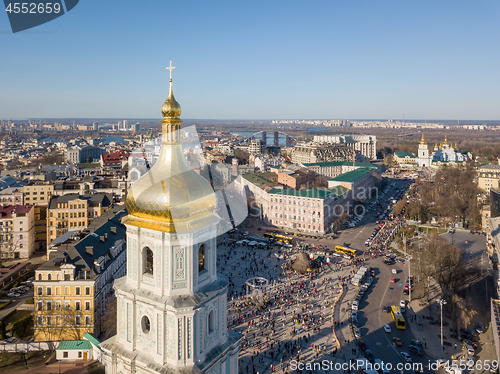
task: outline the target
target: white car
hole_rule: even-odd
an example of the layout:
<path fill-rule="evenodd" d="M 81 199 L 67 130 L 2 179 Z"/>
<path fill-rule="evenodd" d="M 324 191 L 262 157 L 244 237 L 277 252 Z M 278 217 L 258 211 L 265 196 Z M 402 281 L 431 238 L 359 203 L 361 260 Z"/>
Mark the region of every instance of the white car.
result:
<path fill-rule="evenodd" d="M 383 327 L 383 328 L 386 333 L 391 333 L 391 331 L 392 333 L 391 328 L 388 324 L 384 324 Z"/>
<path fill-rule="evenodd" d="M 441 359 L 437 359 L 435 362 L 438 368 L 445 367 L 447 365 L 448 361 L 449 360 Z"/>
<path fill-rule="evenodd" d="M 401 300 L 400 303 L 400 308 L 401 312 L 404 312 L 405 310 L 406 304 L 404 300 Z"/>
<path fill-rule="evenodd" d="M 404 361 L 408 363 L 412 362 L 412 360 L 410 356 L 407 352 L 401 352 L 400 355 Z"/>
<path fill-rule="evenodd" d="M 352 306 L 352 310 L 357 311 L 359 306 L 359 303 L 356 299 L 354 302 L 353 300 Z"/>
<path fill-rule="evenodd" d="M 356 327 L 354 330 L 354 334 L 356 338 L 361 338 L 361 333 L 359 329 L 359 328 Z"/>

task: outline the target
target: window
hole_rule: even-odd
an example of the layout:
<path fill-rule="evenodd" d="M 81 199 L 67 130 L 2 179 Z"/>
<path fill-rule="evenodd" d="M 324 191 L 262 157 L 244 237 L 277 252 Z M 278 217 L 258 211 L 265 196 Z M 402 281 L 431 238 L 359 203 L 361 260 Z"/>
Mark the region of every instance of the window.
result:
<path fill-rule="evenodd" d="M 85 304 L 85 310 L 88 311 L 90 310 L 90 301 L 86 301 Z"/>
<path fill-rule="evenodd" d="M 85 287 L 85 295 L 90 295 L 91 294 L 90 291 L 90 287 Z"/>
<path fill-rule="evenodd" d="M 65 351 L 63 353 L 63 358 L 68 358 L 68 353 L 69 352 Z"/>
<path fill-rule="evenodd" d="M 215 327 L 215 317 L 213 309 L 212 311 L 210 311 L 208 318 L 208 332 L 209 334 L 213 332 Z"/>
<path fill-rule="evenodd" d="M 52 303 L 51 301 L 47 301 L 46 307 L 47 305 L 47 311 L 52 311 Z"/>
<path fill-rule="evenodd" d="M 22 238 L 23 240 L 23 235 L 22 234 L 20 235 L 19 236 L 20 241 Z"/>
<path fill-rule="evenodd" d="M 144 252 L 143 250 L 144 256 L 144 268 L 143 273 L 148 274 L 153 274 L 153 260 L 154 262 L 153 254 L 152 250 L 148 247 L 145 247 Z"/>
<path fill-rule="evenodd" d="M 199 249 L 198 259 L 199 261 L 199 272 L 205 270 L 205 244 L 202 244 Z"/>
<path fill-rule="evenodd" d="M 70 287 L 65 287 L 65 295 L 70 295 Z"/>
<path fill-rule="evenodd" d="M 39 301 L 38 303 L 37 301 L 37 310 L 39 311 L 43 311 L 43 302 Z"/>
<path fill-rule="evenodd" d="M 40 282 L 42 279 L 42 274 L 39 274 L 38 279 Z"/>
<path fill-rule="evenodd" d="M 69 281 L 70 279 L 70 274 L 69 273 L 65 273 L 64 275 L 64 279 L 65 281 Z"/>
<path fill-rule="evenodd" d="M 51 279 L 51 275 L 49 272 L 48 277 L 49 282 Z"/>
<path fill-rule="evenodd" d="M 78 353 L 78 358 L 82 358 L 82 353 L 80 350 Z"/>
<path fill-rule="evenodd" d="M 51 287 L 47 287 L 46 290 L 46 294 L 47 296 L 51 296 Z"/>
<path fill-rule="evenodd" d="M 89 316 L 85 316 L 85 324 L 87 325 L 91 325 L 91 317 Z"/>
<path fill-rule="evenodd" d="M 76 301 L 75 304 L 75 309 L 76 311 L 80 311 L 81 309 L 81 305 L 80 301 Z"/>
<path fill-rule="evenodd" d="M 38 315 L 37 318 L 37 325 L 43 325 L 43 317 L 42 315 Z"/>
<path fill-rule="evenodd" d="M 150 329 L 150 321 L 148 317 L 147 316 L 143 316 L 141 320 L 141 325 L 142 329 L 145 334 L 149 333 Z"/>
<path fill-rule="evenodd" d="M 39 296 L 43 295 L 43 288 L 41 287 L 37 287 L 37 295 Z"/>
<path fill-rule="evenodd" d="M 76 317 L 75 315 L 75 324 L 77 325 L 81 325 L 81 316 L 77 315 Z"/>
<path fill-rule="evenodd" d="M 80 295 L 80 287 L 78 286 L 76 287 L 75 288 L 75 293 L 76 295 Z"/>
<path fill-rule="evenodd" d="M 48 326 L 52 325 L 52 316 L 49 315 L 45 318 L 47 318 L 47 325 L 50 325 Z"/>

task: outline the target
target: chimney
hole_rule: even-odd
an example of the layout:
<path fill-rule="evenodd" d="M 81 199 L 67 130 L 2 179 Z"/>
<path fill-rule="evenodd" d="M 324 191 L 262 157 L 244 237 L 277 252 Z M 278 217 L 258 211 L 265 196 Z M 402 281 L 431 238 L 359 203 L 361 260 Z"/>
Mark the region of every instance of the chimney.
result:
<path fill-rule="evenodd" d="M 114 234 L 118 233 L 117 232 L 116 227 L 114 226 L 111 227 L 111 232 Z"/>
<path fill-rule="evenodd" d="M 93 256 L 93 246 L 87 246 L 86 249 L 86 253 L 92 256 Z"/>
<path fill-rule="evenodd" d="M 104 236 L 100 236 L 100 240 L 101 242 L 105 242 L 105 240 L 106 240 Z"/>
<path fill-rule="evenodd" d="M 105 240 L 106 239 L 108 238 L 108 233 L 104 233 Z"/>

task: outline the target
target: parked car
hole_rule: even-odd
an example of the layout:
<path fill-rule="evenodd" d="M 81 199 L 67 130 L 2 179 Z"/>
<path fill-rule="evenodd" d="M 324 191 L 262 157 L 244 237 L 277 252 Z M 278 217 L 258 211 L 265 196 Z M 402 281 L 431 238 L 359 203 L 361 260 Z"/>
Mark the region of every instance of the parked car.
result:
<path fill-rule="evenodd" d="M 391 328 L 388 324 L 384 324 L 383 327 L 383 328 L 386 333 L 391 333 L 391 331 L 392 333 Z"/>
<path fill-rule="evenodd" d="M 391 312 L 391 310 L 390 306 L 384 306 L 382 309 L 383 311 L 387 313 Z"/>
<path fill-rule="evenodd" d="M 366 343 L 362 340 L 358 340 L 358 344 L 359 348 L 363 351 L 367 350 L 368 347 L 367 347 Z"/>
<path fill-rule="evenodd" d="M 352 310 L 354 311 L 358 311 L 359 303 L 359 301 L 355 300 L 354 300 L 352 304 Z"/>
<path fill-rule="evenodd" d="M 372 354 L 371 350 L 368 349 L 364 351 L 365 357 L 372 363 L 374 363 L 375 359 L 375 357 L 373 353 Z"/>
<path fill-rule="evenodd" d="M 479 334 L 481 334 L 483 331 L 483 327 L 482 323 L 478 323 L 476 328 L 476 332 Z"/>
<path fill-rule="evenodd" d="M 361 334 L 360 329 L 356 327 L 354 330 L 354 334 L 356 338 L 361 338 Z"/>
<path fill-rule="evenodd" d="M 391 278 L 390 281 L 390 283 L 395 283 L 395 281 L 396 283 L 395 278 Z"/>
<path fill-rule="evenodd" d="M 406 302 L 403 300 L 401 300 L 400 303 L 400 308 L 401 312 L 405 313 L 403 312 L 405 312 Z"/>
<path fill-rule="evenodd" d="M 18 293 L 10 293 L 6 295 L 9 297 L 18 297 L 21 295 Z"/>

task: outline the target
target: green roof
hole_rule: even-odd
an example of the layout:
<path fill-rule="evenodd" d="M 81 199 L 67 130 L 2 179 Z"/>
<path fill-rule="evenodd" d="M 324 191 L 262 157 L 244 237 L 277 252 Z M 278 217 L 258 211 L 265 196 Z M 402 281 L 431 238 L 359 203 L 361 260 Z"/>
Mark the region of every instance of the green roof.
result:
<path fill-rule="evenodd" d="M 326 189 L 310 189 L 304 190 L 282 189 L 278 189 L 274 188 L 269 191 L 269 194 L 273 194 L 287 196 L 294 196 L 299 197 L 320 199 L 324 199 L 328 197 L 333 194 L 338 198 L 344 195 L 350 189 L 340 186 L 335 187 Z"/>
<path fill-rule="evenodd" d="M 338 162 L 333 161 L 331 162 L 324 162 L 312 163 L 308 163 L 302 164 L 307 167 L 316 166 L 324 167 L 335 166 L 351 166 L 354 164 L 351 162 Z M 356 162 L 355 161 L 354 166 L 363 167 L 370 167 L 377 168 L 377 165 L 375 165 L 369 162 Z"/>
<path fill-rule="evenodd" d="M 75 341 L 62 341 L 59 345 L 56 350 L 85 350 L 92 349 L 92 345 L 89 341 L 85 340 L 77 340 Z"/>
<path fill-rule="evenodd" d="M 257 186 L 258 186 L 265 184 L 270 183 L 272 182 L 268 180 L 253 173 L 249 173 L 247 174 L 243 174 L 242 177 L 251 183 Z"/>
<path fill-rule="evenodd" d="M 400 158 L 408 157 L 413 158 L 417 158 L 412 153 L 404 151 L 396 151 L 395 154 L 396 155 Z"/>
<path fill-rule="evenodd" d="M 99 346 L 99 345 L 101 342 L 91 334 L 89 333 L 84 333 L 83 336 L 83 338 L 87 340 L 95 346 Z"/>
<path fill-rule="evenodd" d="M 353 182 L 369 173 L 373 171 L 373 168 L 363 167 L 365 168 L 359 168 L 355 170 L 339 175 L 329 180 L 332 181 L 349 182 Z"/>

